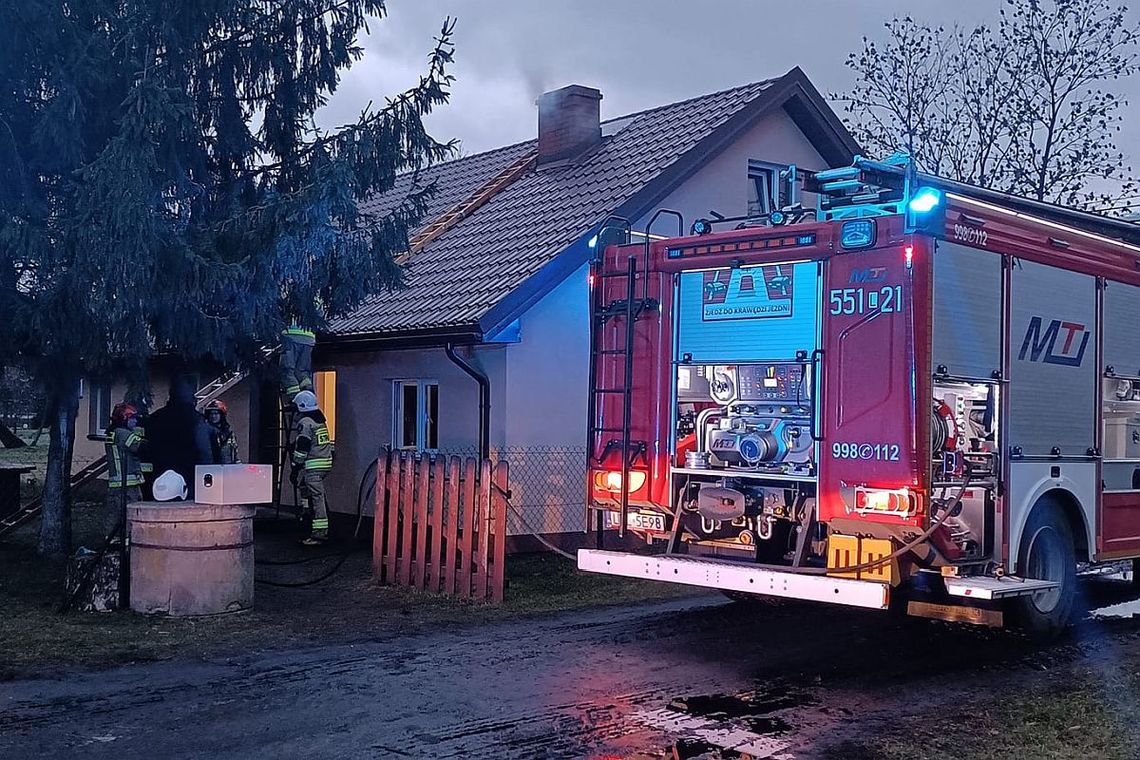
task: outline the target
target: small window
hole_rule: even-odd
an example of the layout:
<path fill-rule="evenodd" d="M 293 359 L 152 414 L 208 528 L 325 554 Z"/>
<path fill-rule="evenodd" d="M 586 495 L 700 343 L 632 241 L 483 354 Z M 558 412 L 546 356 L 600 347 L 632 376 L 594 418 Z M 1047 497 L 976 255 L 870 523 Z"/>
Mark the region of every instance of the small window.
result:
<path fill-rule="evenodd" d="M 439 406 L 438 385 L 437 381 L 408 380 L 395 382 L 394 391 L 394 425 L 393 440 L 398 448 L 421 450 L 434 450 L 438 448 L 438 416 Z"/>
<path fill-rule="evenodd" d="M 760 161 L 750 160 L 748 164 L 748 174 L 749 190 L 747 213 L 750 217 L 765 216 L 773 211 L 788 205 L 789 197 L 784 178 L 780 175 L 788 168 L 783 165 Z"/>
<path fill-rule="evenodd" d="M 314 392 L 317 397 L 319 406 L 325 417 L 330 436 L 335 442 L 336 436 L 336 373 L 334 369 L 329 371 L 318 371 L 314 373 Z"/>
<path fill-rule="evenodd" d="M 88 406 L 89 410 L 89 433 L 95 435 L 101 435 L 105 433 L 109 423 L 112 407 L 111 394 L 111 386 L 88 384 L 86 388 L 89 392 Z"/>

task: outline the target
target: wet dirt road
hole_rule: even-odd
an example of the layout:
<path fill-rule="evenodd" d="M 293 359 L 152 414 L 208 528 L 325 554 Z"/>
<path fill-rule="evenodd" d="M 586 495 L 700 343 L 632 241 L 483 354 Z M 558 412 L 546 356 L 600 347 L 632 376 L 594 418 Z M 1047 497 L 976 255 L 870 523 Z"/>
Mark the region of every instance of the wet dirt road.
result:
<path fill-rule="evenodd" d="M 1009 634 L 890 617 L 885 614 L 799 604 L 747 606 L 704 595 L 692 599 L 567 614 L 345 646 L 271 653 L 213 663 L 154 664 L 0 684 L 0 757 L 229 758 L 534 758 L 815 757 L 822 743 L 898 707 L 891 700 L 912 702 L 935 684 L 961 679 L 974 687 L 1056 658 L 1087 656 L 1086 650 L 1140 640 L 1140 623 L 1085 623 L 1071 641 L 1041 649 Z M 1105 602 L 1122 601 L 1124 583 L 1102 594 Z"/>

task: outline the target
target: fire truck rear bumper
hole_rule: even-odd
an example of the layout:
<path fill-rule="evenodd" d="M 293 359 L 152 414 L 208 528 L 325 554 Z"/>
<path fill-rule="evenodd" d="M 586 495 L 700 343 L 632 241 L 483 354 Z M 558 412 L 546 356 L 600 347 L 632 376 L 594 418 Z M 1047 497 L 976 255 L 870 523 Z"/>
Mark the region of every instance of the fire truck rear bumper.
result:
<path fill-rule="evenodd" d="M 886 609 L 889 602 L 890 586 L 884 583 L 815 575 L 806 575 L 760 568 L 741 563 L 692 558 L 683 556 L 645 556 L 622 552 L 580 549 L 577 560 L 578 568 L 583 571 L 779 597 L 831 603 L 873 609 Z"/>

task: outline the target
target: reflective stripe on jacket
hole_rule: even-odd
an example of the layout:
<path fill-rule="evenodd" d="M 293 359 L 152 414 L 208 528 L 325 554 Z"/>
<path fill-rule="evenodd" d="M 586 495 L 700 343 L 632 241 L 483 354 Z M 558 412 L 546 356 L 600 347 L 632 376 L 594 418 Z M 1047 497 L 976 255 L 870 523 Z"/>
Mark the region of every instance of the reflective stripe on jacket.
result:
<path fill-rule="evenodd" d="M 282 331 L 282 336 L 283 340 L 289 340 L 306 345 L 314 345 L 316 341 L 315 332 L 295 326 L 291 326 Z"/>
<path fill-rule="evenodd" d="M 138 486 L 143 483 L 143 465 L 139 457 L 139 453 L 145 439 L 142 429 L 129 430 L 120 426 L 107 433 L 105 439 L 105 450 L 108 463 L 108 487 L 114 488 Z"/>
<path fill-rule="evenodd" d="M 292 459 L 294 466 L 302 467 L 307 471 L 326 471 L 332 469 L 334 450 L 334 443 L 331 439 L 327 424 L 318 422 L 310 417 L 301 416 L 295 426 L 294 447 Z"/>

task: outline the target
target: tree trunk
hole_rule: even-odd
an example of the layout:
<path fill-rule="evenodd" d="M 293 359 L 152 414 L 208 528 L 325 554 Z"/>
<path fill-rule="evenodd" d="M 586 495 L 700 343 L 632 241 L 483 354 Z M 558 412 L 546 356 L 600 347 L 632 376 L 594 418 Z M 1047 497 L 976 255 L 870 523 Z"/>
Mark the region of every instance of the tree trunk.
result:
<path fill-rule="evenodd" d="M 39 548 L 41 554 L 54 557 L 66 556 L 71 551 L 71 500 L 70 477 L 74 447 L 75 425 L 79 403 L 77 383 L 65 384 L 70 390 L 53 393 L 47 402 L 49 435 L 49 445 L 43 495 L 43 504 Z"/>

